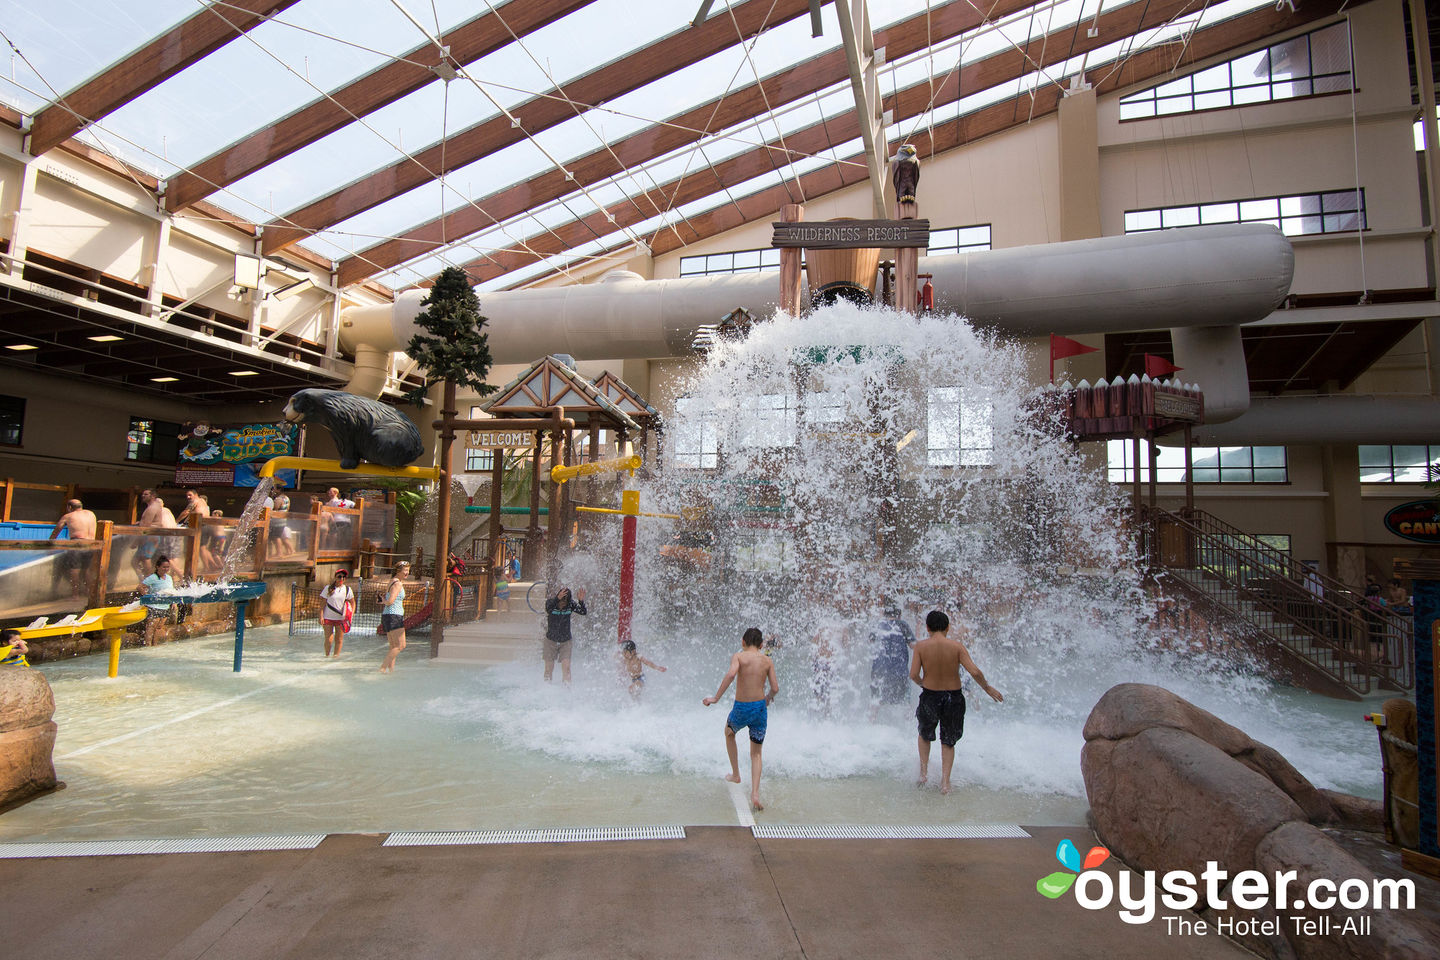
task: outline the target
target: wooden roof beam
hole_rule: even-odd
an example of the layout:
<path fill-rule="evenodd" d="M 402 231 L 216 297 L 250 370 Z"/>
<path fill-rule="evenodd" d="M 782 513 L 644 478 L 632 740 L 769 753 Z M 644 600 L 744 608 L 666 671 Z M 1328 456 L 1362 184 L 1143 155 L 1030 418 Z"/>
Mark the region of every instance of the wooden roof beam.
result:
<path fill-rule="evenodd" d="M 461 130 L 440 141 L 367 175 L 268 224 L 262 242 L 267 253 L 296 242 L 427 183 L 436 178 L 576 116 L 576 110 L 622 96 L 682 68 L 742 42 L 766 29 L 808 13 L 808 0 L 746 0 L 698 27 L 685 27 L 509 110 L 519 123 L 516 127 L 504 113 Z"/>
<path fill-rule="evenodd" d="M 814 154 L 862 135 L 854 112 L 848 112 L 791 133 L 764 146 L 694 172 L 636 196 L 635 201 L 620 201 L 599 212 L 562 224 L 497 253 L 470 262 L 464 266 L 478 284 L 535 261 L 534 254 L 553 255 L 621 226 L 630 226 L 649 218 L 636 209 L 656 204 L 664 208 L 681 206 L 722 190 L 725 184 L 743 182 L 789 162 L 788 151 L 798 154 Z M 1009 48 L 964 66 L 957 74 L 946 74 L 935 87 L 925 80 L 901 90 L 884 101 L 896 122 L 919 116 L 929 109 L 956 102 L 961 96 L 1011 81 L 1029 72 L 1048 52 L 1057 63 L 1113 42 L 1114 37 L 1152 28 L 1189 9 L 1198 9 L 1201 0 L 1153 0 L 1149 4 L 1131 3 L 1102 15 L 1098 37 L 1075 36 L 1073 51 L 1068 44 L 1078 28 L 1073 24 L 1032 40 L 1020 50 Z M 612 226 L 605 213 L 616 219 Z M 684 223 L 675 228 L 685 233 Z"/>
<path fill-rule="evenodd" d="M 36 115 L 31 133 L 30 154 L 39 156 L 173 76 L 264 22 L 269 17 L 295 4 L 299 0 L 228 0 L 224 3 L 207 3 L 205 8 L 82 83 Z"/>
<path fill-rule="evenodd" d="M 1274 35 L 1332 16 L 1342 7 L 1342 0 L 1322 0 L 1294 13 L 1266 8 L 1223 21 L 1195 32 L 1177 67 L 1174 45 L 1166 44 L 1132 55 L 1112 74 L 1113 63 L 1091 65 L 1085 74 L 1101 95 L 1162 76 Z M 1037 89 L 1033 106 L 1028 94 L 987 107 L 936 127 L 934 139 L 923 133 L 909 139 L 923 156 L 949 150 L 1051 113 L 1058 108 L 1059 92 L 1052 83 Z M 684 239 L 668 228 L 656 234 L 649 245 L 655 257 L 756 220 L 772 217 L 782 204 L 791 202 L 790 187 L 784 182 L 689 218 L 689 223 L 678 225 Z M 802 176 L 798 185 L 810 200 L 868 179 L 863 155 L 855 154 L 846 165 L 826 167 Z M 535 255 L 515 246 L 463 265 L 477 283 L 535 263 Z M 1021 58 L 1013 49 L 976 62 L 964 71 L 979 70 L 974 76 L 963 72 L 959 87 L 970 93 L 1018 76 L 1003 69 L 1004 64 Z M 545 255 L 564 251 L 542 249 L 546 241 L 538 235 L 526 242 Z M 1037 38 L 1028 49 L 1035 58 L 1043 38 Z M 567 224 L 555 228 L 556 233 L 575 229 Z M 1128 9 L 1128 4 L 1108 15 L 1119 16 Z M 1100 31 L 1113 42 L 1114 29 Z M 1083 37 L 1077 39 L 1075 53 L 1081 53 Z M 1134 23 L 1140 11 L 1127 14 Z M 1143 23 L 1150 24 L 1154 18 L 1147 13 Z M 954 97 L 953 92 L 942 89 L 939 94 Z"/>
<path fill-rule="evenodd" d="M 379 242 L 340 262 L 339 282 L 343 286 L 423 255 L 573 192 L 576 184 L 589 186 L 702 139 L 706 130 L 722 130 L 765 114 L 772 108 L 795 102 L 844 81 L 848 75 L 844 50 L 838 48 L 658 123 L 564 165 L 575 181 L 553 166 L 526 181 L 522 190 L 513 184 L 407 231 L 393 239 Z M 928 44 L 942 42 L 981 25 L 984 15 L 968 0 L 952 0 L 876 33 L 876 44 L 885 46 L 892 61 L 925 49 Z M 985 12 L 993 20 L 1026 9 L 1032 0 L 1001 0 Z"/>
<path fill-rule="evenodd" d="M 351 114 L 362 117 L 417 90 L 438 78 L 434 70 L 442 56 L 434 44 L 427 42 L 395 59 L 211 155 L 168 181 L 166 207 L 172 211 L 182 209 L 353 122 Z M 512 41 L 511 31 L 522 37 L 584 6 L 594 0 L 512 0 L 493 11 L 476 17 L 440 37 L 441 43 L 450 47 L 450 59 L 462 66 L 496 51 Z"/>

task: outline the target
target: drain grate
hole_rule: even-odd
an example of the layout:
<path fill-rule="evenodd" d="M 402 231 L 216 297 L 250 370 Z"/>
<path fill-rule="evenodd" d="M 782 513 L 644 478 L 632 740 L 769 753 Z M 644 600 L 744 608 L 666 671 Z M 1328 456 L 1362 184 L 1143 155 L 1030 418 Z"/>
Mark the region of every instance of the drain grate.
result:
<path fill-rule="evenodd" d="M 633 840 L 686 839 L 683 826 L 632 826 L 628 827 L 598 827 L 436 832 L 399 832 L 390 834 L 383 842 L 383 846 L 427 846 L 591 842 Z"/>
<path fill-rule="evenodd" d="M 300 850 L 313 849 L 325 839 L 325 834 L 298 834 L 294 835 L 185 838 L 129 840 L 11 843 L 0 844 L 0 859 L 107 856 L 157 854 Z"/>
<path fill-rule="evenodd" d="M 1030 834 L 1016 824 L 969 824 L 896 826 L 880 825 L 809 825 L 757 824 L 751 828 L 756 839 L 1016 839 L 1029 838 Z"/>

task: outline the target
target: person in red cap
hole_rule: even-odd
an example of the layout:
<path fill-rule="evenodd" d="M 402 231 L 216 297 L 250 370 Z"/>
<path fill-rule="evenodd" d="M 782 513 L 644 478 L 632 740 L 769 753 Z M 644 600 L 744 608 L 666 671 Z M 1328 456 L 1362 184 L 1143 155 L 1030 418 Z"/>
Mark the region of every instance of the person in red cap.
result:
<path fill-rule="evenodd" d="M 331 583 L 321 590 L 322 609 L 321 618 L 325 641 L 325 656 L 329 657 L 332 651 L 337 658 L 342 650 L 345 635 L 351 625 L 355 603 L 354 590 L 348 585 L 349 571 L 342 568 L 333 573 Z"/>

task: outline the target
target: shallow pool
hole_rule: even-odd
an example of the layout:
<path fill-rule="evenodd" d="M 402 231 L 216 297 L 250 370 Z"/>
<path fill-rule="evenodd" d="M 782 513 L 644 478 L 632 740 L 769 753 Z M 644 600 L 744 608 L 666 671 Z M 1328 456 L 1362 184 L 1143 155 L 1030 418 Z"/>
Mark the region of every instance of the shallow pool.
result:
<path fill-rule="evenodd" d="M 629 698 L 604 645 L 590 645 L 577 652 L 575 686 L 544 685 L 538 659 L 491 669 L 432 664 L 425 640 L 412 643 L 391 675 L 377 673 L 384 641 L 352 635 L 342 659 L 325 661 L 316 635 L 288 637 L 284 626 L 247 631 L 244 672 L 230 671 L 232 641 L 227 635 L 123 652 L 119 677 L 106 680 L 104 658 L 91 657 L 43 666 L 57 701 L 56 771 L 66 788 L 0 815 L 0 842 L 323 832 L 378 832 L 562 826 L 743 823 L 748 815 L 742 796 L 720 779 L 728 769 L 722 733 L 727 706 L 703 707 L 698 701 L 717 684 L 726 663 L 675 662 L 668 673 L 650 672 L 644 701 Z M 938 748 L 929 789 L 916 789 L 912 706 L 900 705 L 844 722 L 819 716 L 782 669 L 782 696 L 771 713 L 760 820 L 806 824 L 1083 823 L 1086 806 L 1079 774 L 1079 731 L 1072 718 L 1057 726 L 1019 704 L 974 704 L 957 756 L 955 793 L 938 794 Z M 1276 717 L 1308 719 L 1295 733 L 1323 763 L 1303 771 L 1321 784 L 1373 795 L 1379 789 L 1372 731 L 1357 719 L 1367 707 L 1285 692 L 1273 694 Z M 749 771 L 742 744 L 741 775 Z"/>

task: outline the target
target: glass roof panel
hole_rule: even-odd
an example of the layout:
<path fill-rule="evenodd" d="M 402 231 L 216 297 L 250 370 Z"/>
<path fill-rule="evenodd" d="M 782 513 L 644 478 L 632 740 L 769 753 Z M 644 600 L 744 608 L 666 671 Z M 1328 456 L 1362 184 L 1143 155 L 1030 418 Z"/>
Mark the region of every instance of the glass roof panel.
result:
<path fill-rule="evenodd" d="M 9 68 L 0 72 L 0 100 L 25 113 L 34 113 L 57 95 L 66 93 L 111 64 L 125 58 L 116 52 L 131 52 L 197 12 L 195 0 L 147 0 L 139 5 L 131 0 L 47 0 L 43 3 L 7 3 L 1 28 L 19 53 L 11 52 Z"/>

